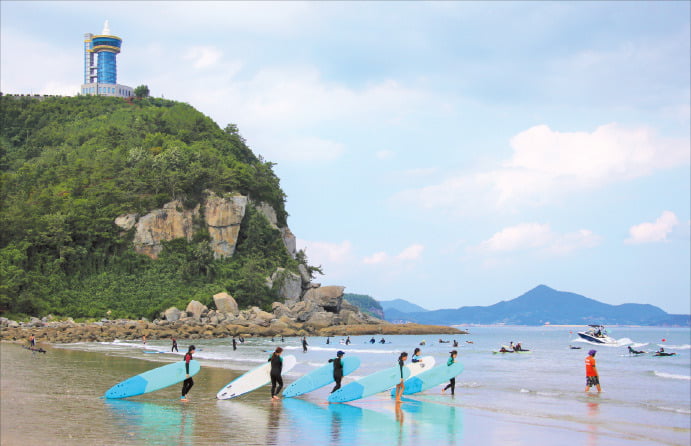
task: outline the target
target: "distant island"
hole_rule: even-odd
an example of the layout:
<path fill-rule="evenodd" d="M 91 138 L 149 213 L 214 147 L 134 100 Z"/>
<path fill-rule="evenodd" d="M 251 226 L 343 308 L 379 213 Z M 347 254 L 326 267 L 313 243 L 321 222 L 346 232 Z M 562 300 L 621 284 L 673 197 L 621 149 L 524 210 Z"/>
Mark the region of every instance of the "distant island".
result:
<path fill-rule="evenodd" d="M 488 306 L 466 306 L 455 309 L 443 309 L 430 311 L 404 300 L 379 301 L 384 311 L 384 319 L 394 323 L 413 322 L 423 324 L 452 325 L 481 324 L 531 325 L 581 325 L 594 324 L 617 325 L 669 326 L 691 327 L 691 315 L 670 314 L 656 306 L 647 304 L 633 304 L 611 305 L 574 293 L 556 290 L 545 285 L 540 285 L 518 297 Z"/>

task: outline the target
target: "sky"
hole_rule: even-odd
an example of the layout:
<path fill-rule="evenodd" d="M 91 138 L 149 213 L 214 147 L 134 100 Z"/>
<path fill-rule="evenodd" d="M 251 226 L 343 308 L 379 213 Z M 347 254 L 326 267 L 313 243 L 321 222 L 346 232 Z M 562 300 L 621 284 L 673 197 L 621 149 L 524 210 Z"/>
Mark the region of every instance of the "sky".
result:
<path fill-rule="evenodd" d="M 325 274 L 314 279 L 323 285 L 343 285 L 348 293 L 367 294 L 379 300 L 404 299 L 430 310 L 490 304 L 515 298 L 541 284 L 613 304 L 649 302 L 671 313 L 691 313 L 690 233 L 691 173 L 690 2 L 641 1 L 591 2 L 161 2 L 30 2 L 0 1 L 0 90 L 4 93 L 76 95 L 83 80 L 83 33 L 99 34 L 108 19 L 111 33 L 124 39 L 118 59 L 118 83 L 131 86 L 148 85 L 152 95 L 189 103 L 223 127 L 233 122 L 254 152 L 272 163 L 287 197 L 288 224 L 312 265 L 321 265 Z"/>

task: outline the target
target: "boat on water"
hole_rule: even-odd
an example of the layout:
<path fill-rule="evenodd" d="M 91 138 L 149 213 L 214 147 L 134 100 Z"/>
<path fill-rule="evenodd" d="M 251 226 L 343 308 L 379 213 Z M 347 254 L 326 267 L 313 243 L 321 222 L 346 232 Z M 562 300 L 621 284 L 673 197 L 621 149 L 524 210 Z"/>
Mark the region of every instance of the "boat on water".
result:
<path fill-rule="evenodd" d="M 604 326 L 600 325 L 593 325 L 589 325 L 591 328 L 583 332 L 578 332 L 578 334 L 581 338 L 590 342 L 604 344 L 617 344 L 617 340 L 609 336 L 606 331 Z"/>

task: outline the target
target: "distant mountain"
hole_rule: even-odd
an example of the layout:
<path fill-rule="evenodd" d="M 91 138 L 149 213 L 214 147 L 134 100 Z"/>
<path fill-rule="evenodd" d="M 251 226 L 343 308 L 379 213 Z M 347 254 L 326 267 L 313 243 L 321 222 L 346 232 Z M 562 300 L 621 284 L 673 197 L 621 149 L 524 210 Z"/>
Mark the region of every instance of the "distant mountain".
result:
<path fill-rule="evenodd" d="M 384 311 L 380 303 L 376 300 L 370 296 L 350 293 L 344 293 L 343 298 L 360 309 L 362 311 L 367 314 L 375 317 L 380 319 L 384 319 Z"/>
<path fill-rule="evenodd" d="M 424 312 L 429 311 L 417 305 L 402 299 L 393 299 L 395 300 L 379 301 L 379 302 L 385 313 L 388 317 L 388 313 L 392 310 L 403 313 Z"/>
<path fill-rule="evenodd" d="M 672 315 L 655 306 L 647 304 L 633 304 L 609 305 L 574 293 L 558 291 L 544 285 L 539 286 L 512 300 L 504 301 L 488 306 L 475 306 L 419 312 L 392 312 L 383 304 L 387 321 L 404 321 L 438 325 L 487 324 L 529 325 L 558 324 L 576 324 L 583 325 L 597 323 L 608 325 L 662 325 L 691 326 L 691 315 Z"/>

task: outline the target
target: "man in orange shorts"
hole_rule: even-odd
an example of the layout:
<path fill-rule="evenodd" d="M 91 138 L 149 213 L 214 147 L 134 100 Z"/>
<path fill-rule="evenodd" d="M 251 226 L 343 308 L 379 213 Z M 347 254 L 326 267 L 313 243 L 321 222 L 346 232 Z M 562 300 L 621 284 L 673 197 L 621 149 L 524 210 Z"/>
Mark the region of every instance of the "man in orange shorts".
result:
<path fill-rule="evenodd" d="M 595 386 L 599 394 L 601 391 L 601 387 L 599 381 L 599 375 L 596 368 L 596 362 L 595 358 L 596 350 L 590 350 L 585 360 L 586 374 L 586 383 L 585 392 L 588 392 L 592 386 Z"/>

